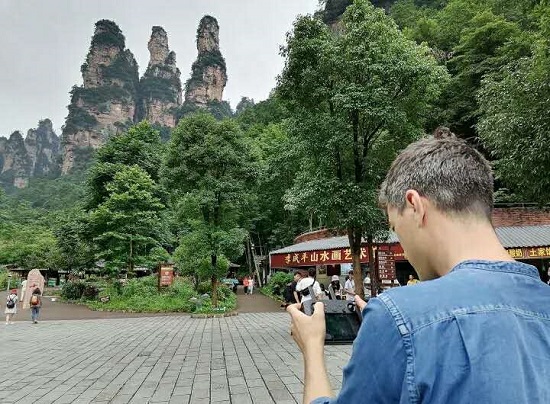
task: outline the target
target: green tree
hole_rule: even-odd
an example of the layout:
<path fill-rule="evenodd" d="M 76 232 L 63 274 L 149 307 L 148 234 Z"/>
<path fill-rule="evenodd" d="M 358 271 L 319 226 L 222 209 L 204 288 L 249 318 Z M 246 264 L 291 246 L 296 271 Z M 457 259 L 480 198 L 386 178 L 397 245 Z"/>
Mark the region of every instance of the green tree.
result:
<path fill-rule="evenodd" d="M 237 105 L 235 111 L 235 116 L 239 116 L 241 114 L 247 109 L 253 107 L 255 104 L 254 100 L 250 98 L 246 97 L 243 96 Z"/>
<path fill-rule="evenodd" d="M 251 168 L 248 147 L 239 128 L 234 122 L 227 120 L 219 122 L 210 115 L 197 114 L 181 120 L 173 131 L 166 157 L 164 179 L 174 198 L 174 203 L 178 204 L 185 229 L 182 233 L 182 245 L 179 255 L 184 264 L 196 265 L 206 259 L 210 262 L 208 272 L 212 287 L 212 304 L 217 305 L 217 285 L 220 274 L 218 260 L 220 256 L 235 258 L 242 254 L 245 231 L 238 226 L 239 215 L 242 211 L 243 201 L 247 200 L 247 186 L 253 174 Z M 181 253 L 193 248 L 197 253 L 187 253 L 187 257 L 183 257 Z"/>
<path fill-rule="evenodd" d="M 55 268 L 59 258 L 59 253 L 54 235 L 48 225 L 48 217 L 45 211 L 31 208 L 29 203 L 18 201 L 11 197 L 5 195 L 4 191 L 0 188 L 0 264 L 15 264 L 28 269 L 37 268 Z"/>
<path fill-rule="evenodd" d="M 360 262 L 362 237 L 366 235 L 371 245 L 375 234 L 383 227 L 383 220 L 376 202 L 377 188 L 396 152 L 421 134 L 423 122 L 431 101 L 436 97 L 447 77 L 445 69 L 437 66 L 435 59 L 429 55 L 429 50 L 406 39 L 392 20 L 365 0 L 361 0 L 348 7 L 342 18 L 342 31 L 334 34 L 319 18 L 300 16 L 283 52 L 287 62 L 279 81 L 278 93 L 285 100 L 294 118 L 289 126 L 291 139 L 300 163 L 300 170 L 291 189 L 286 196 L 287 208 L 307 207 L 323 218 L 327 225 L 347 230 L 353 259 L 355 282 L 358 294 L 363 294 Z"/>
<path fill-rule="evenodd" d="M 87 208 L 91 209 L 96 207 L 109 197 L 109 193 L 105 187 L 124 166 L 136 165 L 145 171 L 156 184 L 159 180 L 159 170 L 161 165 L 164 148 L 158 131 L 153 128 L 147 121 L 142 121 L 124 133 L 110 138 L 104 146 L 99 149 L 96 155 L 96 164 L 92 167 L 88 181 L 90 194 Z M 161 197 L 161 187 L 156 189 Z"/>
<path fill-rule="evenodd" d="M 453 77 L 442 97 L 440 104 L 445 112 L 447 123 L 454 130 L 463 135 L 475 135 L 474 127 L 477 122 L 478 110 L 476 95 L 484 76 L 498 70 L 511 61 L 515 60 L 529 52 L 529 48 L 526 43 L 517 24 L 495 15 L 490 11 L 484 11 L 473 18 L 471 22 L 472 27 L 463 30 L 459 43 L 454 48 L 454 55 L 447 65 Z"/>
<path fill-rule="evenodd" d="M 542 6 L 537 10 L 541 21 L 539 37 L 534 37 L 533 56 L 524 58 L 517 62 L 509 64 L 506 68 L 487 77 L 483 83 L 479 95 L 480 108 L 482 115 L 478 127 L 480 138 L 496 159 L 495 168 L 497 176 L 518 195 L 524 200 L 546 204 L 550 199 L 550 137 L 550 62 L 550 5 Z"/>
<path fill-rule="evenodd" d="M 283 123 L 270 123 L 266 124 L 254 124 L 246 130 L 245 135 L 251 147 L 254 158 L 258 163 L 258 177 L 253 189 L 253 202 L 250 207 L 248 216 L 251 220 L 249 224 L 250 231 L 254 233 L 251 237 L 256 245 L 261 245 L 267 250 L 290 244 L 297 234 L 309 229 L 307 211 L 300 209 L 289 210 L 285 208 L 284 195 L 288 187 L 292 185 L 298 169 L 298 162 L 289 152 L 293 147 L 288 135 L 288 131 Z"/>
<path fill-rule="evenodd" d="M 185 234 L 181 237 L 180 242 L 174 253 L 174 258 L 182 274 L 193 277 L 196 289 L 202 280 L 211 280 L 213 275 L 218 279 L 226 275 L 229 268 L 229 260 L 222 254 L 218 254 L 216 262 L 216 266 L 212 267 L 210 251 L 211 240 L 209 236 L 211 232 L 202 221 L 196 221 L 194 226 L 190 227 L 189 232 Z M 237 255 L 242 254 L 242 243 L 244 236 L 239 228 L 237 231 L 232 234 L 225 232 L 218 232 L 216 236 L 220 242 L 233 244 L 233 250 L 235 250 Z"/>
<path fill-rule="evenodd" d="M 65 210 L 55 214 L 52 226 L 60 253 L 60 259 L 58 265 L 59 269 L 64 269 L 70 271 L 82 271 L 93 267 L 95 262 L 95 254 L 89 222 L 89 216 L 82 208 L 78 206 L 71 210 Z"/>
<path fill-rule="evenodd" d="M 402 29 L 406 36 L 420 43 L 425 42 L 441 64 L 447 65 L 452 78 L 439 98 L 428 122 L 429 130 L 444 123 L 459 135 L 477 140 L 477 133 L 475 129 L 480 112 L 476 96 L 482 80 L 486 75 L 494 73 L 507 64 L 530 54 L 530 45 L 535 28 L 533 11 L 537 0 L 449 0 L 444 2 L 409 0 L 401 0 L 392 6 L 390 13 Z"/>
<path fill-rule="evenodd" d="M 113 180 L 104 186 L 109 195 L 99 206 L 90 213 L 90 224 L 93 230 L 94 240 L 99 248 L 99 258 L 106 258 L 106 268 L 111 269 L 126 267 L 129 273 L 133 272 L 135 265 L 143 263 L 146 259 L 151 248 L 158 247 L 162 238 L 160 213 L 165 208 L 156 194 L 156 184 L 145 170 L 135 165 L 133 166 L 123 166 L 120 171 L 115 174 Z"/>

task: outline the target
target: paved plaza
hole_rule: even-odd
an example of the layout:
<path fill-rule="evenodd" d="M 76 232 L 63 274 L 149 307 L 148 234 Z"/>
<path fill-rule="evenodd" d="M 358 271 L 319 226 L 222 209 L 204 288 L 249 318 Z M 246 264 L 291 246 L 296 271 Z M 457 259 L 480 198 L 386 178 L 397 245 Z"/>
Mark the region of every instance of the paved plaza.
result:
<path fill-rule="evenodd" d="M 243 403 L 301 403 L 303 387 L 302 359 L 289 334 L 289 317 L 285 312 L 273 313 L 243 313 L 237 316 L 212 319 L 194 319 L 187 315 L 156 316 L 152 317 L 41 321 L 35 325 L 27 321 L 17 321 L 14 325 L 0 325 L 0 360 L 3 370 L 0 374 L 0 403 Z M 327 347 L 327 364 L 332 385 L 336 389 L 340 387 L 343 366 L 349 358 L 351 345 Z"/>

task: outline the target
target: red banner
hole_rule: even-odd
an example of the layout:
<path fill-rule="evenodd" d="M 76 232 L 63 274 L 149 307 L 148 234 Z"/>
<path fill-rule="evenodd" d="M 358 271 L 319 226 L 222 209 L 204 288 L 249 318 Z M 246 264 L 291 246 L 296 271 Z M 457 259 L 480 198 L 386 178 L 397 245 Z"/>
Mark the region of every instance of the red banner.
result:
<path fill-rule="evenodd" d="M 271 267 L 313 266 L 318 265 L 331 265 L 345 263 L 351 263 L 352 261 L 351 249 L 347 248 L 340 248 L 336 249 L 330 249 L 311 251 L 280 254 L 270 254 L 270 263 Z M 366 247 L 361 247 L 361 262 L 364 263 L 368 262 L 368 252 Z"/>
<path fill-rule="evenodd" d="M 275 268 L 324 265 L 331 265 L 347 263 L 352 263 L 351 248 L 338 248 L 336 249 L 330 249 L 290 253 L 274 254 L 270 254 L 270 267 Z M 406 261 L 403 250 L 399 244 L 376 245 L 379 250 L 391 251 L 395 261 Z M 360 259 L 362 263 L 368 263 L 368 249 L 365 244 L 361 249 Z"/>

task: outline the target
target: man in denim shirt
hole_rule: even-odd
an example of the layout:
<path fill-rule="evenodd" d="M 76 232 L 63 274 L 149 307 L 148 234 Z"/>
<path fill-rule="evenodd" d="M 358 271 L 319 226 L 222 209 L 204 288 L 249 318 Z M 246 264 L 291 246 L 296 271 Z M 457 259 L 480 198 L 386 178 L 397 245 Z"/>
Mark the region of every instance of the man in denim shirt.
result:
<path fill-rule="evenodd" d="M 423 139 L 410 145 L 394 161 L 381 188 L 380 201 L 387 211 L 390 226 L 398 236 L 408 258 L 423 282 L 415 286 L 390 290 L 369 301 L 363 311 L 363 323 L 354 344 L 350 361 L 345 368 L 341 392 L 334 398 L 327 376 L 324 360 L 325 323 L 322 303 L 316 303 L 314 316 L 308 317 L 299 311 L 299 305 L 288 306 L 292 321 L 292 334 L 304 356 L 305 372 L 304 403 L 550 403 L 550 287 L 541 281 L 536 268 L 513 260 L 499 242 L 491 223 L 493 180 L 490 165 L 479 153 L 462 141 L 448 137 Z M 357 299 L 358 306 L 363 307 L 365 303 Z"/>

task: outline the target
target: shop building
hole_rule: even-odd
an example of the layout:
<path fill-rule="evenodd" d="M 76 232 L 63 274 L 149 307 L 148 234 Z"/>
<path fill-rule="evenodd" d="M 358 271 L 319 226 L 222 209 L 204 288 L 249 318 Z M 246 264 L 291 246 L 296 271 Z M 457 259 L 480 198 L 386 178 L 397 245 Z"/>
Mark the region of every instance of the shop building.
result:
<path fill-rule="evenodd" d="M 493 222 L 498 237 L 513 259 L 536 266 L 542 280 L 548 283 L 548 272 L 550 268 L 550 210 L 543 210 L 527 207 L 496 207 L 493 213 Z M 289 270 L 307 267 L 316 267 L 318 281 L 327 285 L 332 275 L 345 276 L 351 268 L 352 258 L 347 235 L 334 233 L 326 228 L 316 231 L 303 234 L 295 238 L 295 244 L 270 252 L 270 270 Z M 374 246 L 375 254 L 372 261 L 379 269 L 380 278 L 384 284 L 397 281 L 404 286 L 410 274 L 417 275 L 407 259 L 395 234 L 390 232 L 387 240 L 375 240 Z M 361 246 L 361 261 L 364 273 L 371 266 L 366 239 Z"/>

